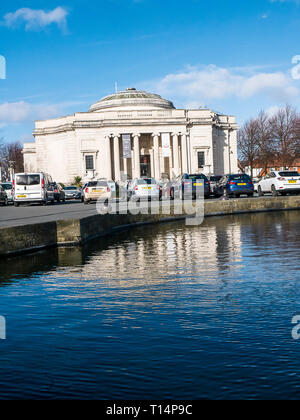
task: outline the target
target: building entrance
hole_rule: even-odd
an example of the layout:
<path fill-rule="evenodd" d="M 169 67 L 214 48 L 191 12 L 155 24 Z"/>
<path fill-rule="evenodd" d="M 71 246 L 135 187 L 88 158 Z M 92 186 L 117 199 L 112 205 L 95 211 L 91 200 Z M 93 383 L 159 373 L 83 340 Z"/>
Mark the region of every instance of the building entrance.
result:
<path fill-rule="evenodd" d="M 151 177 L 151 164 L 150 155 L 142 155 L 140 160 L 141 170 L 141 176 L 144 177 Z"/>

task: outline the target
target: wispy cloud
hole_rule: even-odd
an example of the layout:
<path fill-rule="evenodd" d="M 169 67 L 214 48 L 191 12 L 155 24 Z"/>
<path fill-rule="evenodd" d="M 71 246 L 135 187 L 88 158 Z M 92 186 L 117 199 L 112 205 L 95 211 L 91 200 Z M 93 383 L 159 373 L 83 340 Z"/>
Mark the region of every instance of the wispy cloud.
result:
<path fill-rule="evenodd" d="M 38 30 L 43 29 L 50 25 L 55 24 L 62 30 L 66 30 L 68 11 L 62 7 L 58 7 L 54 9 L 49 11 L 35 9 L 25 8 L 21 8 L 14 12 L 8 13 L 4 15 L 3 20 L 1 24 L 9 28 L 14 28 L 24 24 L 27 31 L 34 30 Z"/>
<path fill-rule="evenodd" d="M 229 99 L 249 100 L 250 98 L 262 96 L 272 101 L 281 102 L 292 101 L 298 97 L 299 91 L 295 81 L 291 78 L 290 74 L 279 71 L 278 72 L 254 71 L 251 67 L 239 68 L 223 68 L 212 65 L 197 67 L 190 67 L 178 73 L 172 73 L 165 76 L 162 79 L 145 83 L 145 87 L 149 88 L 172 98 L 176 98 L 182 103 L 186 104 L 201 105 L 206 101 L 210 100 Z"/>
<path fill-rule="evenodd" d="M 63 102 L 55 104 L 47 104 L 43 103 L 37 104 L 32 104 L 28 102 L 22 101 L 17 102 L 13 102 L 0 104 L 0 124 L 5 125 L 34 121 L 34 120 L 51 118 L 63 116 L 69 108 L 82 105 L 86 103 L 82 101 L 75 101 Z"/>

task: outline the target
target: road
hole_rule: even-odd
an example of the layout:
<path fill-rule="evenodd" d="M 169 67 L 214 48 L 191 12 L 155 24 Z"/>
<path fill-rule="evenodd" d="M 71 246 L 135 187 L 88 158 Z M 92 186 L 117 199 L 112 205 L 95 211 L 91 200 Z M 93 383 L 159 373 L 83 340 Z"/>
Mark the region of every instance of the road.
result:
<path fill-rule="evenodd" d="M 95 204 L 85 205 L 77 200 L 77 202 L 71 201 L 64 204 L 55 204 L 46 206 L 34 205 L 35 204 L 23 206 L 16 208 L 12 205 L 4 207 L 0 207 L 0 227 L 7 227 L 41 223 L 52 221 L 80 218 L 91 216 L 97 214 Z"/>
<path fill-rule="evenodd" d="M 55 204 L 46 206 L 34 205 L 36 204 L 21 206 L 16 208 L 12 205 L 4 207 L 0 207 L 0 227 L 6 227 L 19 226 L 29 224 L 35 224 L 53 221 L 72 219 L 80 219 L 86 217 L 92 216 L 97 214 L 96 208 L 96 204 L 85 205 L 78 201 L 71 201 L 64 204 Z M 215 201 L 215 199 L 211 199 L 210 201 Z M 244 198 L 240 198 L 242 201 Z"/>

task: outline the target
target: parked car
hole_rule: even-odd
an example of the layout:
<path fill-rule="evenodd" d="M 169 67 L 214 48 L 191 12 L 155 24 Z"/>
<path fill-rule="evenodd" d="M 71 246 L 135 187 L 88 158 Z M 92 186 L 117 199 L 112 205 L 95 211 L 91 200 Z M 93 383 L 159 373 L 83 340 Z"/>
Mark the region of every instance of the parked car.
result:
<path fill-rule="evenodd" d="M 228 175 L 225 175 L 219 182 L 216 187 L 215 192 L 216 196 L 221 197 L 225 192 L 229 196 L 239 197 L 242 195 L 246 195 L 249 197 L 253 197 L 254 193 L 254 186 L 251 177 L 245 174 L 232 174 Z"/>
<path fill-rule="evenodd" d="M 203 174 L 185 174 L 178 177 L 172 182 L 170 189 L 170 193 L 171 199 L 177 198 L 181 199 L 188 198 L 193 198 L 193 199 L 197 198 L 197 194 L 201 194 L 201 189 L 200 187 L 204 186 L 204 194 L 205 198 L 210 197 L 211 191 L 209 182 L 207 177 Z"/>
<path fill-rule="evenodd" d="M 52 185 L 52 179 L 50 175 L 40 172 L 42 173 L 19 173 L 15 174 L 13 182 L 13 194 L 14 204 L 17 208 L 20 204 L 35 203 L 39 203 L 45 205 L 49 202 L 54 203 L 54 193 Z"/>
<path fill-rule="evenodd" d="M 261 179 L 262 178 L 254 178 L 252 179 L 254 186 L 254 191 L 257 192 L 258 192 L 258 185 Z"/>
<path fill-rule="evenodd" d="M 221 175 L 210 175 L 206 178 L 208 178 L 210 184 L 211 194 L 215 195 L 215 191 L 219 181 L 221 180 L 223 176 Z"/>
<path fill-rule="evenodd" d="M 128 189 L 128 199 L 140 201 L 155 200 L 160 200 L 162 196 L 162 191 L 161 187 L 157 181 L 153 178 L 138 178 L 133 181 L 130 185 Z"/>
<path fill-rule="evenodd" d="M 54 193 L 54 198 L 59 204 L 61 201 L 64 202 L 66 201 L 65 193 L 63 189 L 60 185 L 55 182 L 54 181 L 51 185 L 53 189 Z"/>
<path fill-rule="evenodd" d="M 285 195 L 288 193 L 295 193 L 300 194 L 300 174 L 296 171 L 272 171 L 261 180 L 258 185 L 258 192 L 259 196 L 263 196 L 266 193 L 272 193 L 273 196 L 281 195 Z"/>
<path fill-rule="evenodd" d="M 77 199 L 81 199 L 81 192 L 79 188 L 75 186 L 69 186 L 64 188 L 65 198 L 67 200 Z"/>
<path fill-rule="evenodd" d="M 81 201 L 83 204 L 84 200 L 84 192 L 88 184 L 89 183 L 85 183 L 81 189 L 80 193 L 81 195 Z"/>
<path fill-rule="evenodd" d="M 167 181 L 165 181 L 162 185 L 162 197 L 168 199 L 174 199 L 172 190 L 173 186 L 173 182 L 169 180 Z"/>
<path fill-rule="evenodd" d="M 13 203 L 13 183 L 11 182 L 4 182 L 0 184 L 4 189 L 6 192 L 8 200 L 8 203 Z"/>
<path fill-rule="evenodd" d="M 0 203 L 4 206 L 8 204 L 8 199 L 6 191 L 3 186 L 0 186 Z"/>
<path fill-rule="evenodd" d="M 112 198 L 112 194 L 108 181 L 104 180 L 99 180 L 97 181 L 92 181 L 88 182 L 84 191 L 84 203 L 87 204 L 93 201 L 96 201 L 100 199 L 104 201 L 105 202 Z"/>

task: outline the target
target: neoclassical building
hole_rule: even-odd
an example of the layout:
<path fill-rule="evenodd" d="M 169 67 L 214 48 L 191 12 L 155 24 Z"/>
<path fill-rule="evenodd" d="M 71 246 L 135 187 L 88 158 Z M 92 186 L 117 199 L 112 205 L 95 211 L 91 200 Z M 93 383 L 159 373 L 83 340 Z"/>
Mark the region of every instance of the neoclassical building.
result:
<path fill-rule="evenodd" d="M 26 172 L 45 171 L 57 182 L 72 183 L 76 176 L 86 179 L 93 178 L 105 178 L 120 181 L 127 177 L 132 178 L 143 176 L 171 179 L 183 173 L 193 173 L 220 174 L 238 172 L 237 139 L 237 127 L 235 117 L 220 114 L 207 109 L 188 110 L 175 108 L 173 103 L 156 94 L 130 88 L 125 91 L 105 97 L 91 106 L 89 111 L 77 113 L 71 116 L 36 122 L 34 131 L 35 143 L 24 143 L 24 163 Z"/>

